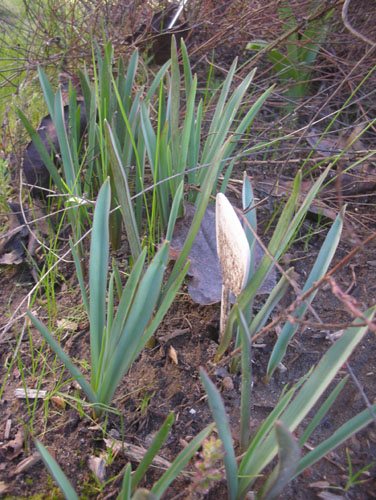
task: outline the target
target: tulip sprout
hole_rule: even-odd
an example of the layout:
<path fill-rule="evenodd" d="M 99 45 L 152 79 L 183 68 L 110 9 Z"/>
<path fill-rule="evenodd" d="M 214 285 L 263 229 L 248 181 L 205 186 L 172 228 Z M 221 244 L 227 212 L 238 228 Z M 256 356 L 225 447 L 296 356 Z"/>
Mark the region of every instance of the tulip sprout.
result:
<path fill-rule="evenodd" d="M 230 291 L 237 297 L 245 285 L 247 281 L 250 263 L 250 250 L 247 238 L 240 221 L 234 209 L 229 201 L 224 194 L 218 193 L 216 199 L 216 229 L 217 251 L 222 270 L 222 291 L 219 341 L 221 341 L 225 331 L 230 308 Z"/>

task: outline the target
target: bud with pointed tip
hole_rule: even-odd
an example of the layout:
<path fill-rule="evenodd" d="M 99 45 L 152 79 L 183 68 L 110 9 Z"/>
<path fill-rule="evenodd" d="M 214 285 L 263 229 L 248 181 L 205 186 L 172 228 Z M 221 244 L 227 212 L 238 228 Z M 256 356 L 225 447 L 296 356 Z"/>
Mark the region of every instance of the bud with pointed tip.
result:
<path fill-rule="evenodd" d="M 251 257 L 250 250 L 247 238 L 240 221 L 234 209 L 226 196 L 222 193 L 218 193 L 216 199 L 216 229 L 217 251 L 222 270 L 222 298 L 221 309 L 220 340 L 222 339 L 226 326 L 230 303 L 230 291 L 236 296 L 240 294 L 247 281 Z"/>

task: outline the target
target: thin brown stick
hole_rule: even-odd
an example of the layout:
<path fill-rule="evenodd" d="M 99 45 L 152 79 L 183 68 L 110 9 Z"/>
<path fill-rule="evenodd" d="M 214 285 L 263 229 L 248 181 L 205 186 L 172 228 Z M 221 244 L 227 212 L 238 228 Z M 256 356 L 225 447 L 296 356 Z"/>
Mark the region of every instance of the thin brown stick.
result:
<path fill-rule="evenodd" d="M 350 23 L 348 19 L 348 11 L 349 5 L 351 0 L 345 0 L 345 1 L 342 8 L 342 18 L 343 22 L 346 27 L 352 34 L 366 43 L 370 45 L 374 48 L 376 47 L 376 42 L 372 41 L 372 40 L 355 29 Z"/>
<path fill-rule="evenodd" d="M 283 314 L 277 317 L 259 331 L 252 339 L 254 341 L 256 340 L 269 331 L 273 329 L 281 321 L 281 317 L 292 312 L 318 288 L 341 268 L 348 264 L 349 261 L 363 248 L 374 239 L 376 238 L 376 232 L 375 232 L 361 242 L 352 250 L 337 264 L 309 289 L 287 307 Z M 364 322 L 370 326 L 373 331 L 376 331 L 376 327 L 373 323 L 369 324 L 370 323 L 361 312 L 361 317 Z"/>

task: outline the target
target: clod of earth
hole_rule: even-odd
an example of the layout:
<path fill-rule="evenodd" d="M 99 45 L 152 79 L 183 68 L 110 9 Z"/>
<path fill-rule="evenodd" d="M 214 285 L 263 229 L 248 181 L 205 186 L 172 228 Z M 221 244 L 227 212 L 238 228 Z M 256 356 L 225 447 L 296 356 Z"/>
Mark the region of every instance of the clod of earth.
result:
<path fill-rule="evenodd" d="M 171 39 L 173 35 L 175 36 L 177 43 L 188 34 L 189 30 L 190 30 L 189 23 L 183 19 L 183 4 L 178 3 L 173 3 L 168 7 L 154 14 L 151 24 L 153 36 L 153 41 L 151 47 L 151 53 L 153 56 L 153 61 L 157 64 L 163 64 L 171 57 Z"/>
<path fill-rule="evenodd" d="M 30 191 L 33 196 L 37 196 L 41 194 L 41 190 L 36 187 L 49 188 L 50 174 L 37 149 L 32 140 L 28 145 L 25 152 L 23 163 L 23 168 L 26 180 L 31 187 Z M 60 151 L 59 141 L 56 129 L 51 116 L 49 115 L 42 119 L 41 123 L 37 130 L 39 136 L 49 155 L 53 154 L 58 155 Z M 80 135 L 84 133 L 86 126 L 86 114 L 83 101 L 80 101 Z M 67 127 L 69 117 L 69 105 L 64 105 L 64 121 Z"/>

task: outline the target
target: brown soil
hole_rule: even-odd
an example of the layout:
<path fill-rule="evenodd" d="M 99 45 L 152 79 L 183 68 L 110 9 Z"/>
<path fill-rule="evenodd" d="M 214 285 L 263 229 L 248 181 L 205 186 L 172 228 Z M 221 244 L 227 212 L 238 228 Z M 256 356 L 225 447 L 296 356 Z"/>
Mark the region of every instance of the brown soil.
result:
<path fill-rule="evenodd" d="M 4 430 L 10 421 L 10 433 L 1 445 L 0 477 L 7 485 L 7 494 L 16 499 L 42 493 L 49 499 L 54 494 L 45 469 L 40 461 L 18 473 L 20 463 L 35 452 L 32 436 L 39 437 L 54 455 L 72 482 L 85 498 L 115 498 L 120 485 L 120 479 L 114 481 L 100 492 L 88 467 L 89 457 L 100 454 L 105 448 L 103 437 L 110 436 L 147 448 L 154 434 L 172 410 L 175 415 L 175 423 L 160 456 L 172 461 L 185 444 L 212 420 L 198 373 L 199 366 L 205 367 L 221 391 L 225 403 L 235 442 L 239 434 L 240 376 L 228 374 L 228 364 L 215 367 L 212 362 L 217 347 L 219 306 L 196 306 L 182 290 L 158 331 L 155 347 L 144 351 L 136 361 L 118 389 L 113 404 L 116 411 L 98 425 L 90 419 L 90 412 L 87 408 L 85 416 L 68 404 L 62 409 L 60 399 L 51 397 L 50 401 L 16 399 L 14 390 L 25 387 L 53 391 L 60 376 L 58 391 L 73 397 L 77 390 L 72 383 L 62 383 L 69 377 L 46 347 L 41 347 L 41 338 L 33 328 L 25 335 L 19 350 L 20 364 L 14 363 L 7 379 L 1 403 L 0 428 Z M 323 330 L 308 328 L 296 335 L 284 360 L 285 369 L 278 371 L 268 384 L 264 380 L 268 356 L 275 341 L 275 332 L 271 333 L 258 340 L 253 350 L 252 430 L 256 429 L 273 408 L 283 388 L 298 381 L 331 345 Z M 283 494 L 286 499 L 315 499 L 319 490 L 310 484 L 326 480 L 331 486 L 344 487 L 348 476 L 344 445 L 293 482 Z M 376 273 L 372 247 L 359 254 L 351 267 L 343 268 L 335 278 L 343 289 L 351 288 L 351 293 L 363 310 L 373 304 Z M 334 430 L 366 406 L 358 388 L 350 381 L 332 409 L 320 424 L 309 443 L 315 445 L 332 434 Z M 376 346 L 374 335 L 369 334 L 349 362 L 371 403 L 376 400 L 376 388 L 374 383 Z M 25 295 L 25 291 L 33 284 L 27 268 L 7 271 L 2 274 L 1 300 L 4 312 L 11 303 L 11 310 Z M 355 472 L 375 459 L 376 435 L 372 425 L 346 443 Z M 70 356 L 78 360 L 89 359 L 88 325 L 83 319 L 74 333 L 62 331 L 61 344 Z M 349 320 L 349 315 L 328 290 L 321 290 L 314 303 L 315 309 L 324 322 L 341 322 Z M 294 259 L 299 282 L 304 280 L 324 237 L 319 235 L 312 238 L 307 250 L 302 243 L 294 245 L 289 255 Z M 64 285 L 56 287 L 58 308 L 57 319 L 64 317 L 74 301 L 79 302 L 78 284 L 68 265 L 63 274 L 73 290 L 66 294 Z M 1 378 L 3 382 L 16 344 L 13 334 L 9 334 L 1 342 Z M 346 498 L 363 499 L 372 498 L 373 467 L 368 475 L 361 476 L 365 482 L 350 489 Z M 165 498 L 190 498 L 189 481 L 181 479 L 174 483 Z M 105 472 L 107 479 L 119 474 L 128 460 L 119 454 Z M 215 485 L 203 498 L 227 498 L 225 483 Z M 351 246 L 347 244 L 345 234 L 334 263 L 346 255 Z M 23 446 L 14 450 L 12 441 L 20 430 L 25 433 Z M 158 475 L 157 469 L 148 475 L 144 486 L 150 486 Z M 45 356 L 47 360 L 44 377 L 39 378 Z M 171 347 L 176 351 L 177 365 L 170 351 Z M 45 296 L 38 300 L 43 305 Z M 35 373 L 30 373 L 35 362 Z"/>
<path fill-rule="evenodd" d="M 83 397 L 60 363 L 43 343 L 37 331 L 27 326 L 22 316 L 28 307 L 26 301 L 21 305 L 18 320 L 0 337 L 0 377 L 3 389 L 0 406 L 0 494 L 7 498 L 62 498 L 41 461 L 37 457 L 30 463 L 23 462 L 35 454 L 34 438 L 40 439 L 54 456 L 82 498 L 117 498 L 124 468 L 130 460 L 134 471 L 137 461 L 128 454 L 119 453 L 106 467 L 105 479 L 117 478 L 101 487 L 89 467 L 89 458 L 106 451 L 105 438 L 112 437 L 147 449 L 154 435 L 170 412 L 175 413 L 175 422 L 167 440 L 159 455 L 171 462 L 188 442 L 213 420 L 198 373 L 200 365 L 205 368 L 222 393 L 235 444 L 239 435 L 240 377 L 229 373 L 229 363 L 212 364 L 218 344 L 219 306 L 196 306 L 183 288 L 157 332 L 155 347 L 143 351 L 117 389 L 111 411 L 99 422 L 93 422 L 89 408 L 80 406 L 72 397 Z M 330 497 L 321 495 L 328 490 L 338 496 L 329 498 L 364 500 L 376 498 L 375 465 L 359 477 L 360 483 L 343 492 L 349 477 L 346 449 L 349 453 L 354 473 L 376 460 L 376 431 L 373 423 L 292 482 L 280 497 L 287 500 L 311 500 Z M 252 432 L 256 430 L 273 408 L 283 389 L 295 383 L 318 361 L 332 344 L 327 332 L 336 330 L 309 326 L 300 329 L 290 344 L 282 366 L 269 382 L 265 382 L 266 366 L 278 332 L 274 330 L 259 338 L 253 350 Z M 60 327 L 61 345 L 73 359 L 89 362 L 89 327 L 83 312 L 78 285 L 72 264 L 63 264 L 54 285 L 57 309 L 52 309 L 51 325 L 64 318 L 73 318 L 74 328 Z M 355 299 L 361 311 L 375 304 L 376 280 L 375 248 L 372 242 L 335 275 L 336 282 Z M 363 395 L 351 378 L 334 405 L 309 440 L 309 445 L 315 446 L 328 437 L 341 425 L 366 407 Z M 0 327 L 4 327 L 13 313 L 34 285 L 31 269 L 26 265 L 1 269 L 0 306 L 1 310 Z M 351 225 L 346 226 L 333 265 L 340 261 L 360 241 L 376 230 L 376 210 L 371 196 L 358 203 L 354 199 L 350 205 L 352 214 Z M 376 403 L 376 341 L 374 333 L 369 333 L 350 359 L 350 365 L 370 403 Z M 310 238 L 294 244 L 289 251 L 289 257 L 294 264 L 298 283 L 303 285 L 326 235 L 324 230 Z M 207 492 L 193 493 L 190 479 L 183 477 L 175 481 L 164 498 L 227 500 L 227 488 L 224 480 L 214 483 Z M 335 298 L 330 289 L 323 287 L 314 301 L 315 311 L 325 323 L 342 323 L 353 320 L 343 305 Z M 33 308 L 48 325 L 48 296 L 43 290 L 38 292 Z M 26 388 L 47 391 L 47 399 L 23 399 L 15 396 L 15 389 Z M 248 166 L 247 171 L 253 178 L 273 177 L 272 166 L 266 174 L 262 167 Z M 162 472 L 157 468 L 150 468 L 142 486 L 150 488 Z M 293 177 L 297 166 L 289 167 L 287 155 L 276 168 Z M 259 219 L 270 220 L 273 207 L 266 203 L 260 211 Z M 232 186 L 233 199 L 239 204 L 238 184 Z M 235 52 L 232 46 L 224 57 L 232 61 Z M 306 221 L 300 234 L 307 234 L 310 222 Z M 116 254 L 118 261 L 127 258 L 126 252 Z M 294 297 L 285 297 L 283 307 L 287 307 Z M 12 365 L 12 358 L 21 337 L 17 356 Z M 240 178 L 242 167 L 233 176 Z M 263 117 L 269 121 L 267 108 Z M 340 375 L 347 373 L 345 366 Z"/>

